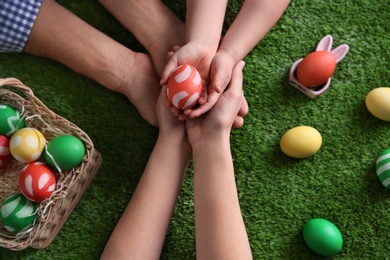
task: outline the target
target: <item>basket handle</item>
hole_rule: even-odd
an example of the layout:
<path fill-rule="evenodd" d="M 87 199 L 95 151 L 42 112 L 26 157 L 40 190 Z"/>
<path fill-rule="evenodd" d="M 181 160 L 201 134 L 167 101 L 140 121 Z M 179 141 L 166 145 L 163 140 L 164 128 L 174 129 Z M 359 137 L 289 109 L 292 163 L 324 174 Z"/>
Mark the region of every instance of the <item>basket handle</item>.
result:
<path fill-rule="evenodd" d="M 39 111 L 43 109 L 44 110 L 53 118 L 57 117 L 55 113 L 52 111 L 34 95 L 33 91 L 29 87 L 25 85 L 19 80 L 15 78 L 0 78 L 0 87 L 9 86 L 13 87 L 22 91 L 31 103 L 35 110 Z"/>

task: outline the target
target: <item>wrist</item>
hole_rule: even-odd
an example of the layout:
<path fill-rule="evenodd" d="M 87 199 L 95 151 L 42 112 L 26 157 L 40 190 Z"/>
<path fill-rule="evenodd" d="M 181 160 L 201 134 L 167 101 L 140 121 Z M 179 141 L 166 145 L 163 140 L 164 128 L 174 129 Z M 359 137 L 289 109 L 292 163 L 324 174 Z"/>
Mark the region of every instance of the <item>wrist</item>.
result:
<path fill-rule="evenodd" d="M 165 145 L 171 147 L 169 148 L 174 149 L 179 151 L 184 155 L 189 157 L 191 153 L 191 147 L 188 141 L 188 139 L 187 135 L 185 131 L 160 131 L 158 137 L 157 142 Z"/>
<path fill-rule="evenodd" d="M 186 45 L 190 45 L 191 47 L 192 48 L 198 52 L 198 55 L 201 55 L 209 57 L 214 57 L 215 53 L 216 54 L 218 47 L 218 45 L 216 45 L 210 42 L 207 42 L 207 40 L 197 39 L 193 39 L 189 41 L 188 41 Z"/>
<path fill-rule="evenodd" d="M 187 44 L 189 44 L 197 46 L 198 49 L 202 50 L 206 50 L 206 51 L 211 53 L 214 54 L 217 52 L 218 48 L 218 41 L 214 41 L 210 38 L 201 36 L 197 37 L 186 37 L 185 41 L 186 41 Z"/>
<path fill-rule="evenodd" d="M 192 142 L 191 145 L 192 150 L 194 154 L 197 152 L 211 151 L 211 152 L 215 150 L 216 148 L 221 147 L 229 148 L 230 150 L 230 132 L 225 134 L 226 133 L 215 135 L 205 135 L 206 137 Z"/>
<path fill-rule="evenodd" d="M 244 58 L 240 56 L 234 47 L 235 46 L 229 46 L 229 44 L 225 44 L 222 42 L 218 49 L 217 53 L 219 53 L 222 55 L 228 56 L 232 61 L 233 64 L 237 64 L 239 61 L 243 59 Z"/>

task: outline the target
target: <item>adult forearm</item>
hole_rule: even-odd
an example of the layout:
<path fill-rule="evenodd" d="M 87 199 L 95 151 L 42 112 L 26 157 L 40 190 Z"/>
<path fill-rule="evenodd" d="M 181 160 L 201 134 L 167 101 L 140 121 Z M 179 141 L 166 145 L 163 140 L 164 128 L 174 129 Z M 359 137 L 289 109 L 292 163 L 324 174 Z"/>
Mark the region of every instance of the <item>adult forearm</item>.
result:
<path fill-rule="evenodd" d="M 194 168 L 195 218 L 197 253 L 198 259 L 251 259 L 251 253 L 249 243 L 240 209 L 237 193 L 234 174 L 233 164 L 230 151 L 229 138 L 213 141 L 207 141 L 197 146 L 193 147 Z"/>
<path fill-rule="evenodd" d="M 121 65 L 127 64 L 127 60 L 133 59 L 134 53 L 88 24 L 53 0 L 44 0 L 26 45 L 24 51 L 35 55 L 51 59 L 61 63 L 75 71 L 100 83 L 115 91 L 122 92 L 119 86 L 123 82 Z"/>
<path fill-rule="evenodd" d="M 227 0 L 187 0 L 186 30 L 186 42 L 192 41 L 207 45 L 212 49 L 215 50 L 217 49 L 221 36 L 222 29 L 227 2 Z"/>
<path fill-rule="evenodd" d="M 226 51 L 234 57 L 235 62 L 242 60 L 260 41 L 272 28 L 280 18 L 290 2 L 289 0 L 280 0 L 276 1 L 272 0 L 246 0 L 243 5 L 236 19 L 226 33 L 222 41 L 219 49 Z"/>
<path fill-rule="evenodd" d="M 114 0 L 99 0 L 99 2 L 119 20 L 125 28 L 127 28 L 147 50 L 153 59 L 154 65 L 158 74 L 161 75 L 163 69 L 166 63 L 166 56 L 169 51 L 171 51 L 173 46 L 182 46 L 184 43 L 185 25 L 166 5 L 159 0 Z"/>

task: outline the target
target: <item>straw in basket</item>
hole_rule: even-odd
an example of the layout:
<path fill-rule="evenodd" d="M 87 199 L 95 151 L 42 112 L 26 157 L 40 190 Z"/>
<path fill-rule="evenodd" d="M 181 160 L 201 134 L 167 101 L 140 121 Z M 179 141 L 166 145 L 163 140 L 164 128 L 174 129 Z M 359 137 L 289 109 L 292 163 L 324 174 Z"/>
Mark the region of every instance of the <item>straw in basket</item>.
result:
<path fill-rule="evenodd" d="M 37 209 L 37 217 L 34 224 L 30 229 L 15 235 L 10 233 L 0 224 L 0 246 L 13 250 L 20 250 L 30 247 L 38 249 L 42 249 L 48 246 L 53 240 L 71 213 L 94 176 L 101 165 L 102 159 L 101 155 L 94 147 L 93 143 L 86 133 L 77 126 L 64 118 L 54 113 L 35 96 L 31 89 L 15 78 L 0 79 L 0 104 L 7 104 L 19 110 L 25 119 L 27 126 L 34 128 L 40 131 L 48 141 L 59 135 L 68 134 L 72 135 L 80 139 L 84 143 L 86 150 L 85 156 L 81 164 L 71 170 L 59 172 L 57 176 L 57 186 L 51 197 L 40 203 Z M 18 184 L 18 177 L 21 171 L 26 164 L 21 163 L 15 160 L 11 160 L 7 169 L 0 173 L 0 203 L 2 203 L 6 197 L 16 193 L 21 193 Z M 8 90 L 13 88 L 24 94 L 25 98 L 10 90 Z"/>

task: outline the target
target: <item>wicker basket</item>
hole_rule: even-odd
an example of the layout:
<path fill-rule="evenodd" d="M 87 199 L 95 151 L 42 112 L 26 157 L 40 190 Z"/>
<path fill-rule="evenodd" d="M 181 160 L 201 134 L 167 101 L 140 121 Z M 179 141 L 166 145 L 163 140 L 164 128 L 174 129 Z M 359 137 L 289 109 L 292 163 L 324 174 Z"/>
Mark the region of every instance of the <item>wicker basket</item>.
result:
<path fill-rule="evenodd" d="M 13 250 L 20 250 L 30 247 L 38 249 L 43 249 L 49 245 L 62 227 L 99 168 L 102 160 L 100 153 L 94 147 L 93 143 L 86 133 L 74 124 L 62 117 L 56 114 L 47 107 L 33 94 L 32 90 L 17 79 L 13 78 L 8 78 L 4 79 L 0 79 L 0 87 L 9 86 L 24 94 L 28 98 L 23 98 L 19 95 L 7 89 L 0 88 L 0 104 L 8 104 L 20 110 L 25 118 L 26 125 L 37 129 L 42 132 L 48 142 L 49 141 L 60 134 L 71 134 L 80 139 L 85 144 L 86 150 L 86 154 L 81 164 L 77 167 L 69 171 L 64 171 L 57 174 L 57 186 L 50 198 L 40 203 L 37 210 L 37 217 L 33 226 L 28 231 L 13 235 L 6 230 L 0 222 L 0 246 Z M 18 184 L 18 177 L 21 169 L 26 165 L 15 160 L 11 160 L 7 169 L 0 173 L 0 204 L 7 197 L 15 193 L 21 193 Z"/>

